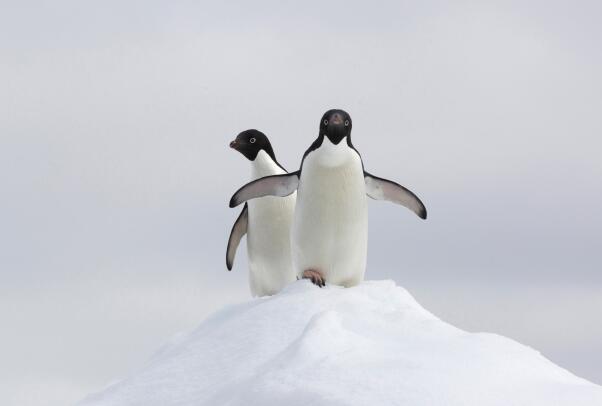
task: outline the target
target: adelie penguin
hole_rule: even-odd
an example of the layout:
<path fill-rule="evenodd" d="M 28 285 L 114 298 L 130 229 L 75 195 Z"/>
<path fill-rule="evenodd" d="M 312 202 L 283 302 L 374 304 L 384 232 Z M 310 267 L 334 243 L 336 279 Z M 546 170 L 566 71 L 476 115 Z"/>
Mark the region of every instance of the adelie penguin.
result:
<path fill-rule="evenodd" d="M 227 247 L 226 262 L 228 270 L 232 269 L 236 251 L 242 237 L 247 234 L 247 248 L 249 267 L 249 280 L 251 292 L 254 296 L 263 296 L 275 294 L 288 284 L 296 279 L 292 266 L 290 239 L 296 197 L 290 193 L 286 198 L 272 197 L 265 197 L 250 201 L 246 204 L 232 228 Z M 238 151 L 251 162 L 252 171 L 251 178 L 256 179 L 271 175 L 278 175 L 287 174 L 286 170 L 278 163 L 269 140 L 262 132 L 255 130 L 248 130 L 241 133 L 230 143 L 230 147 Z"/>
<path fill-rule="evenodd" d="M 366 266 L 368 221 L 367 216 L 367 196 L 379 200 L 387 200 L 401 205 L 411 210 L 424 220 L 427 215 L 426 208 L 416 195 L 404 187 L 392 181 L 377 177 L 365 171 L 359 152 L 354 147 L 351 140 L 352 119 L 347 112 L 340 110 L 329 110 L 321 118 L 318 136 L 304 154 L 299 171 L 292 173 L 265 177 L 249 183 L 234 193 L 229 206 L 234 207 L 246 201 L 263 196 L 288 196 L 297 191 L 297 202 L 293 224 L 291 241 L 294 270 L 298 277 L 310 279 L 316 285 L 323 286 L 326 282 L 347 287 L 354 286 L 363 280 Z"/>

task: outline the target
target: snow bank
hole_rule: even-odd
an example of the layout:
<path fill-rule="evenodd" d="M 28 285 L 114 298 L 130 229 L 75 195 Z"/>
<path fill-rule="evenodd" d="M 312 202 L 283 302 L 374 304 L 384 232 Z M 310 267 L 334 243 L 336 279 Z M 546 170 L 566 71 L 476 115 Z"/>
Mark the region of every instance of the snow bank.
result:
<path fill-rule="evenodd" d="M 493 334 L 467 333 L 440 320 L 421 307 L 408 292 L 389 281 L 365 282 L 357 287 L 347 289 L 331 286 L 320 290 L 306 281 L 298 281 L 277 295 L 226 308 L 205 321 L 192 333 L 179 336 L 157 353 L 146 366 L 128 378 L 84 399 L 79 405 L 285 405 L 289 406 L 304 405 L 409 405 L 413 406 L 450 405 L 529 405 L 602 405 L 602 388 L 576 376 L 552 363 L 537 352 L 512 340 Z"/>

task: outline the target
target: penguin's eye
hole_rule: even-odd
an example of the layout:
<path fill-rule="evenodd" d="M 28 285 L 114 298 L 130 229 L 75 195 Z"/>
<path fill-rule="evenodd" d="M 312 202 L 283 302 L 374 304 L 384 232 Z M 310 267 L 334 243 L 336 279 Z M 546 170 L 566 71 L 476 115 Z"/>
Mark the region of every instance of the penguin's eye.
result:
<path fill-rule="evenodd" d="M 249 142 L 253 144 L 254 143 L 256 142 L 256 138 L 250 138 Z"/>
<path fill-rule="evenodd" d="M 349 120 L 345 120 L 344 124 L 346 125 L 344 126 L 348 126 L 349 124 Z"/>
<path fill-rule="evenodd" d="M 328 125 L 328 121 L 326 118 L 323 123 L 325 124 L 323 125 Z"/>

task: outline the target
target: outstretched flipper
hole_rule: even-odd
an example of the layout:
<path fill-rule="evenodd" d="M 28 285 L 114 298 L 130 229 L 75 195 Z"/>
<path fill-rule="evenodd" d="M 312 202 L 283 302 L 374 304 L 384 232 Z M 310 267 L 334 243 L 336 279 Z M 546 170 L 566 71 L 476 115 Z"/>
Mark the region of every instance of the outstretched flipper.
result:
<path fill-rule="evenodd" d="M 292 173 L 268 176 L 253 181 L 240 188 L 232 197 L 229 204 L 231 208 L 235 207 L 242 203 L 252 199 L 267 196 L 275 196 L 284 197 L 290 195 L 297 189 L 299 182 L 299 172 L 297 171 Z"/>
<path fill-rule="evenodd" d="M 377 200 L 387 200 L 405 207 L 411 210 L 421 218 L 426 219 L 427 215 L 427 211 L 424 205 L 418 197 L 412 192 L 406 188 L 392 181 L 374 176 L 364 171 L 366 190 L 366 192 L 370 198 Z"/>
<path fill-rule="evenodd" d="M 239 216 L 233 226 L 230 235 L 227 247 L 226 260 L 227 269 L 230 271 L 232 269 L 235 257 L 236 251 L 241 240 L 243 236 L 247 233 L 248 219 L 248 206 L 249 205 L 245 204 Z"/>

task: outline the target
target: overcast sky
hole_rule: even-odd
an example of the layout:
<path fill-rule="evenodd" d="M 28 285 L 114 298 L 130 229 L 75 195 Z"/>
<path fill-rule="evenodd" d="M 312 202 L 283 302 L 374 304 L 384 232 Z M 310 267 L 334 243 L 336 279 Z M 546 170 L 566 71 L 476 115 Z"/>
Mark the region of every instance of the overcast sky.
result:
<path fill-rule="evenodd" d="M 297 169 L 304 151 L 316 136 L 321 115 L 329 108 L 344 108 L 354 119 L 353 139 L 370 173 L 398 181 L 420 195 L 430 213 L 425 223 L 407 210 L 384 202 L 371 202 L 367 279 L 392 279 L 409 290 L 430 311 L 465 330 L 498 332 L 540 350 L 546 357 L 581 376 L 602 384 L 602 140 L 602 5 L 599 1 L 327 2 L 126 2 L 25 1 L 3 4 L 0 21 L 0 403 L 24 405 L 69 404 L 140 367 L 152 353 L 177 332 L 193 329 L 204 317 L 227 304 L 249 300 L 245 251 L 240 250 L 233 272 L 225 271 L 225 243 L 238 211 L 227 208 L 228 197 L 251 176 L 249 162 L 227 146 L 240 130 L 259 128 L 271 138 L 278 159 L 286 168 Z"/>

